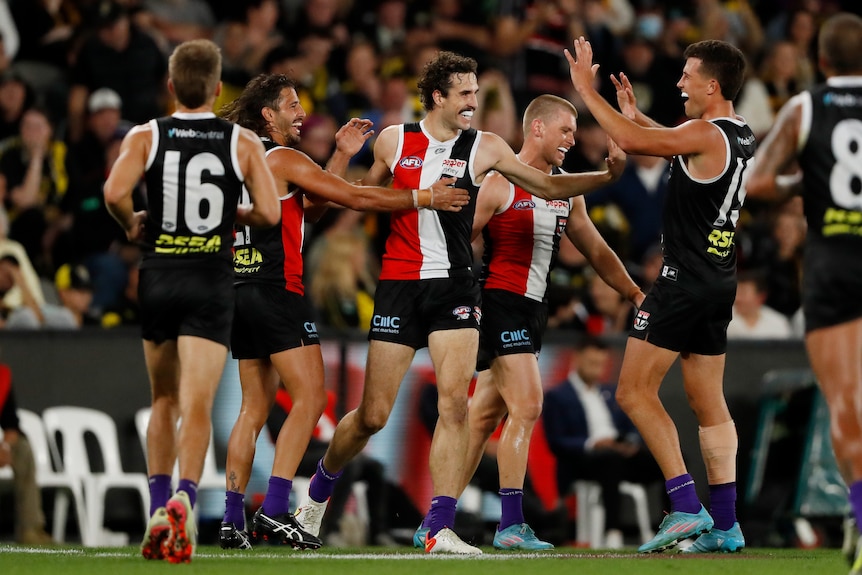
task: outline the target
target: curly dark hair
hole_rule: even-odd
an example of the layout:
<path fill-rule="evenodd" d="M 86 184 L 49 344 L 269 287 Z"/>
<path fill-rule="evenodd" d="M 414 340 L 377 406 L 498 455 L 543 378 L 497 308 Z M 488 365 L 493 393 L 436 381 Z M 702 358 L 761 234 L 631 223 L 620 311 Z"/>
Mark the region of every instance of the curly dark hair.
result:
<path fill-rule="evenodd" d="M 238 124 L 251 130 L 260 136 L 268 136 L 267 122 L 261 113 L 262 108 L 267 107 L 275 110 L 279 107 L 281 94 L 284 88 L 296 88 L 296 81 L 284 74 L 260 74 L 250 80 L 239 97 L 221 108 L 220 116 L 227 120 Z"/>
<path fill-rule="evenodd" d="M 446 95 L 451 87 L 453 74 L 477 74 L 477 62 L 472 58 L 463 56 L 447 51 L 440 51 L 436 58 L 428 62 L 425 66 L 417 84 L 420 93 L 421 101 L 426 111 L 431 111 L 434 105 L 433 92 L 439 90 L 442 94 Z"/>
<path fill-rule="evenodd" d="M 684 52 L 684 58 L 696 58 L 702 61 L 701 67 L 703 75 L 715 78 L 720 86 L 723 97 L 727 100 L 735 100 L 743 84 L 746 64 L 744 55 L 738 48 L 726 42 L 718 40 L 706 40 L 689 45 Z"/>

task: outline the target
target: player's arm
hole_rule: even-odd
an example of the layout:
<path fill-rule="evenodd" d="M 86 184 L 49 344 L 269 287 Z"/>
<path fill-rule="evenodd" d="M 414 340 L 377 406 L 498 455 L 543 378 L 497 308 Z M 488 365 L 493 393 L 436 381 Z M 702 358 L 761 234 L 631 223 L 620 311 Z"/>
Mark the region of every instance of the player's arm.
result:
<path fill-rule="evenodd" d="M 511 183 L 499 173 L 490 173 L 483 181 L 479 189 L 476 201 L 476 206 L 474 215 L 471 239 L 475 241 L 485 226 L 495 214 L 502 210 L 508 202 L 511 191 Z"/>
<path fill-rule="evenodd" d="M 581 38 L 574 42 L 575 58 L 567 49 L 565 53 L 570 65 L 570 74 L 573 85 L 596 120 L 612 139 L 627 153 L 666 157 L 678 155 L 694 156 L 703 154 L 715 149 L 719 144 L 724 151 L 724 143 L 720 131 L 709 122 L 702 120 L 692 120 L 674 128 L 654 127 L 644 127 L 614 109 L 593 87 L 593 79 L 599 65 L 592 65 L 592 51 L 590 43 Z"/>
<path fill-rule="evenodd" d="M 146 211 L 134 212 L 133 191 L 145 172 L 146 164 L 152 142 L 152 133 L 149 125 L 145 124 L 136 126 L 129 131 L 122 141 L 117 159 L 112 167 L 103 189 L 106 207 L 113 218 L 121 225 L 130 241 L 140 241 L 143 237 L 143 228 L 146 217 Z"/>
<path fill-rule="evenodd" d="M 481 143 L 482 152 L 492 159 L 491 169 L 498 171 L 512 182 L 534 195 L 543 199 L 563 199 L 584 194 L 611 183 L 620 177 L 625 167 L 625 154 L 616 146 L 606 159 L 608 170 L 570 174 L 560 174 L 550 175 L 520 161 L 505 141 L 495 134 L 483 131 Z"/>
<path fill-rule="evenodd" d="M 767 199 L 782 199 L 800 191 L 799 178 L 793 175 L 783 175 L 798 155 L 801 128 L 806 97 L 810 97 L 804 93 L 793 98 L 785 104 L 779 113 L 776 122 L 756 151 L 753 170 L 745 185 L 747 197 Z"/>
<path fill-rule="evenodd" d="M 236 220 L 238 224 L 261 227 L 270 227 L 276 225 L 280 219 L 280 205 L 276 183 L 267 163 L 264 147 L 259 137 L 250 130 L 240 127 L 240 134 L 237 151 L 242 172 L 245 178 L 244 182 L 251 196 L 252 201 L 251 205 L 239 205 Z"/>
<path fill-rule="evenodd" d="M 584 197 L 573 198 L 573 206 L 566 227 L 566 233 L 573 243 L 584 255 L 597 273 L 606 283 L 637 307 L 641 305 L 645 297 L 638 285 L 633 280 L 620 259 L 600 234 L 588 216 Z"/>
<path fill-rule="evenodd" d="M 399 128 L 396 124 L 386 128 L 381 132 L 375 141 L 373 151 L 374 161 L 368 171 L 362 179 L 360 183 L 364 185 L 381 186 L 386 185 L 392 180 L 392 171 L 390 167 L 390 163 L 395 157 L 399 134 Z"/>
<path fill-rule="evenodd" d="M 295 184 L 315 197 L 358 211 L 390 211 L 424 207 L 449 211 L 458 211 L 470 201 L 468 191 L 447 187 L 455 182 L 455 178 L 448 178 L 440 180 L 428 188 L 416 190 L 387 188 L 375 186 L 356 186 L 333 174 L 324 170 L 302 152 L 289 148 L 282 148 L 270 153 L 268 157 L 269 165 L 278 180 Z"/>

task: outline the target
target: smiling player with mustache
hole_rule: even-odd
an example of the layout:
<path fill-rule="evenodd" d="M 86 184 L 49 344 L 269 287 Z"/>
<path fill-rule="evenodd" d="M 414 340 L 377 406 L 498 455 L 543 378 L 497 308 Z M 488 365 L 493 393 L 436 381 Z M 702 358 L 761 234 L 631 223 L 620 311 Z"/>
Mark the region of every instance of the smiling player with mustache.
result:
<path fill-rule="evenodd" d="M 363 395 L 360 406 L 343 417 L 310 485 L 308 499 L 296 516 L 302 526 L 312 534 L 319 528 L 326 502 L 342 469 L 387 422 L 399 388 L 417 350 L 427 346 L 435 369 L 439 393 L 439 418 L 431 444 L 430 463 L 434 494 L 425 527 L 429 530 L 424 549 L 429 553 L 477 554 L 482 551 L 465 543 L 453 532 L 456 500 L 459 491 L 467 444 L 466 416 L 468 387 L 474 372 L 478 343 L 478 329 L 481 316 L 479 288 L 472 271 L 471 230 L 479 184 L 494 169 L 533 194 L 544 199 L 561 199 L 585 193 L 612 181 L 611 171 L 576 174 L 548 175 L 520 161 L 505 141 L 495 134 L 470 128 L 477 102 L 476 60 L 441 51 L 424 69 L 418 85 L 427 115 L 421 122 L 391 126 L 382 131 L 374 146 L 374 162 L 362 183 L 379 184 L 392 180 L 392 188 L 425 188 L 442 177 L 456 177 L 455 186 L 470 191 L 472 201 L 457 214 L 411 209 L 394 212 L 375 300 Z"/>

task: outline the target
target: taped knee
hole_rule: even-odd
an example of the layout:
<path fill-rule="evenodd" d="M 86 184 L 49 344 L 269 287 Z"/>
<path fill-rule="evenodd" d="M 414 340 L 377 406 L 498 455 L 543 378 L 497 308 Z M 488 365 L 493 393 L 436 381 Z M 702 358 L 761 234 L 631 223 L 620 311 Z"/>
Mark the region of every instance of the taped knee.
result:
<path fill-rule="evenodd" d="M 736 482 L 736 459 L 738 448 L 738 438 L 734 422 L 732 420 L 725 423 L 713 426 L 699 428 L 699 437 L 702 455 L 707 469 L 707 476 L 710 485 L 715 485 Z"/>

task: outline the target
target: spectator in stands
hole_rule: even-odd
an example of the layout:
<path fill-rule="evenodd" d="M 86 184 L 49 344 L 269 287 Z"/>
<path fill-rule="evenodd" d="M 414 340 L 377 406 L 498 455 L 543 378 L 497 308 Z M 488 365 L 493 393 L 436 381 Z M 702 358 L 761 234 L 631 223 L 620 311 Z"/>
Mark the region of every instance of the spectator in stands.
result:
<path fill-rule="evenodd" d="M 433 0 L 431 4 L 430 17 L 430 27 L 436 42 L 442 50 L 447 50 L 473 58 L 478 62 L 480 73 L 489 65 L 488 53 L 492 45 L 492 35 L 489 27 L 486 11 L 482 5 L 464 0 Z"/>
<path fill-rule="evenodd" d="M 624 255 L 629 261 L 640 262 L 649 247 L 660 241 L 664 201 L 667 193 L 670 164 L 665 158 L 631 154 L 620 180 L 585 196 L 588 209 L 592 212 L 594 207 L 612 204 L 617 206 L 627 221 L 629 232 L 628 253 Z"/>
<path fill-rule="evenodd" d="M 327 99 L 326 107 L 338 125 L 345 123 L 351 118 L 361 118 L 371 120 L 375 126 L 379 126 L 383 112 L 380 106 L 383 86 L 379 71 L 379 59 L 374 47 L 370 42 L 358 41 L 349 46 L 345 64 L 346 77 L 341 81 L 339 89 Z M 354 165 L 359 163 L 370 167 L 373 162 L 371 146 L 365 146 L 363 150 L 350 161 Z"/>
<path fill-rule="evenodd" d="M 0 328 L 15 329 L 18 318 L 21 314 L 31 314 L 38 318 L 45 298 L 39 300 L 23 272 L 16 255 L 5 253 L 0 257 L 0 297 L 3 301 L 0 307 Z M 11 300 L 7 304 L 7 298 Z M 41 295 L 41 291 L 37 292 Z"/>
<path fill-rule="evenodd" d="M 561 497 L 570 491 L 574 482 L 579 479 L 595 481 L 601 485 L 606 529 L 604 547 L 618 548 L 623 546 L 621 498 L 618 485 L 622 481 L 649 484 L 662 481 L 663 477 L 658 466 L 644 445 L 635 427 L 616 403 L 614 396 L 615 386 L 602 384 L 609 371 L 610 352 L 607 344 L 601 339 L 586 337 L 578 341 L 575 347 L 567 380 L 545 393 L 543 417 L 544 427 L 549 446 L 557 459 L 557 483 Z"/>
<path fill-rule="evenodd" d="M 216 23 L 215 16 L 209 2 L 202 0 L 142 0 L 142 10 L 135 15 L 136 22 L 145 21 L 147 29 L 157 37 L 161 38 L 163 50 L 169 53 L 182 42 L 199 38 L 211 39 Z"/>
<path fill-rule="evenodd" d="M 370 246 L 367 238 L 361 231 L 357 233 L 340 231 L 323 235 L 318 239 L 324 243 L 319 255 L 317 268 L 311 276 L 309 291 L 310 300 L 318 312 L 321 324 L 338 329 L 358 328 L 367 331 L 370 327 L 370 323 L 373 312 L 373 298 L 376 282 L 376 276 L 370 263 Z"/>
<path fill-rule="evenodd" d="M 41 306 L 45 300 L 40 280 L 28 257 L 24 248 L 21 244 L 7 237 L 8 225 L 8 218 L 5 210 L 0 203 L 0 257 L 11 256 L 18 265 L 20 272 L 20 278 L 8 268 L 0 287 L 0 312 L 4 319 L 10 311 L 23 304 L 25 295 L 33 300 L 37 306 Z M 25 283 L 24 287 L 18 287 L 19 281 Z"/>
<path fill-rule="evenodd" d="M 126 9 L 114 0 L 98 0 L 93 9 L 93 13 L 85 21 L 94 27 L 94 33 L 83 43 L 70 72 L 70 88 L 68 104 L 68 122 L 67 141 L 76 143 L 83 137 L 89 95 L 99 88 L 108 87 L 118 93 L 122 100 L 124 117 L 135 124 L 144 124 L 152 118 L 164 115 L 167 108 L 166 84 L 167 58 L 150 35 L 133 24 Z"/>
<path fill-rule="evenodd" d="M 21 119 L 25 110 L 32 106 L 35 96 L 31 87 L 21 75 L 13 70 L 5 70 L 0 77 L 0 140 L 15 136 L 19 133 Z M 4 43 L 0 41 L 0 47 Z"/>
<path fill-rule="evenodd" d="M 781 107 L 793 96 L 806 88 L 799 74 L 798 62 L 799 56 L 797 49 L 791 42 L 783 40 L 775 43 L 770 47 L 764 60 L 760 76 L 768 92 L 771 106 L 774 114 L 777 114 Z"/>
<path fill-rule="evenodd" d="M 45 518 L 42 508 L 41 493 L 36 481 L 36 467 L 34 457 L 28 439 L 20 430 L 11 371 L 7 365 L 0 363 L 0 432 L 0 468 L 10 465 L 14 476 L 15 510 L 15 541 L 25 545 L 43 545 L 52 543 L 51 537 L 45 530 Z"/>
<path fill-rule="evenodd" d="M 119 255 L 119 246 L 127 243 L 124 233 L 107 211 L 103 195 L 103 186 L 114 160 L 114 149 L 131 126 L 122 119 L 122 102 L 120 96 L 111 88 L 100 88 L 92 93 L 88 100 L 86 127 L 81 141 L 69 149 L 69 189 L 62 202 L 64 232 L 61 241 L 55 242 L 54 259 L 57 265 L 70 262 L 83 262 L 92 276 L 94 287 L 93 309 L 100 310 L 114 306 L 122 294 L 127 278 L 126 264 Z"/>
<path fill-rule="evenodd" d="M 631 83 L 639 105 L 654 120 L 665 126 L 676 126 L 684 117 L 683 105 L 676 83 L 678 79 L 677 70 L 682 69 L 682 63 L 676 59 L 659 52 L 655 42 L 639 31 L 634 31 L 623 39 L 621 71 L 625 73 Z M 601 86 L 600 92 L 610 101 L 615 101 L 615 88 L 611 82 L 603 82 Z M 597 55 L 595 60 L 613 68 L 614 61 L 610 59 L 601 60 Z M 599 74 L 606 78 L 607 74 Z"/>
<path fill-rule="evenodd" d="M 101 327 L 110 328 L 122 325 L 140 325 L 141 321 L 140 316 L 140 304 L 138 296 L 139 267 L 136 265 L 127 265 L 127 274 L 126 286 L 119 300 L 112 306 L 106 309 L 101 318 Z"/>
<path fill-rule="evenodd" d="M 736 298 L 733 307 L 733 315 L 727 329 L 727 335 L 729 339 L 786 339 L 792 337 L 792 330 L 788 317 L 765 305 L 767 298 L 767 286 L 765 274 L 759 270 L 744 271 L 738 274 Z"/>
<path fill-rule="evenodd" d="M 774 247 L 767 255 L 764 265 L 766 269 L 768 295 L 766 305 L 788 317 L 793 316 L 801 305 L 802 259 L 807 226 L 798 197 L 775 213 L 771 228 L 771 237 Z"/>
<path fill-rule="evenodd" d="M 68 188 L 68 177 L 66 163 L 67 149 L 65 143 L 54 138 L 54 126 L 46 109 L 34 106 L 23 113 L 18 136 L 6 139 L 0 145 L 0 197 L 5 196 L 5 205 L 10 219 L 9 237 L 21 243 L 25 248 L 30 259 L 40 274 L 52 274 L 51 248 L 59 221 L 61 201 Z"/>
<path fill-rule="evenodd" d="M 6 319 L 5 326 L 8 330 L 23 329 L 49 329 L 72 330 L 80 329 L 83 325 L 98 323 L 88 314 L 93 295 L 93 290 L 88 271 L 83 265 L 74 265 L 64 264 L 57 272 L 55 282 L 60 304 L 47 303 L 38 304 L 23 279 L 17 259 L 12 256 L 0 257 L 0 291 L 8 285 L 18 286 L 22 291 L 22 304 L 11 311 Z"/>

